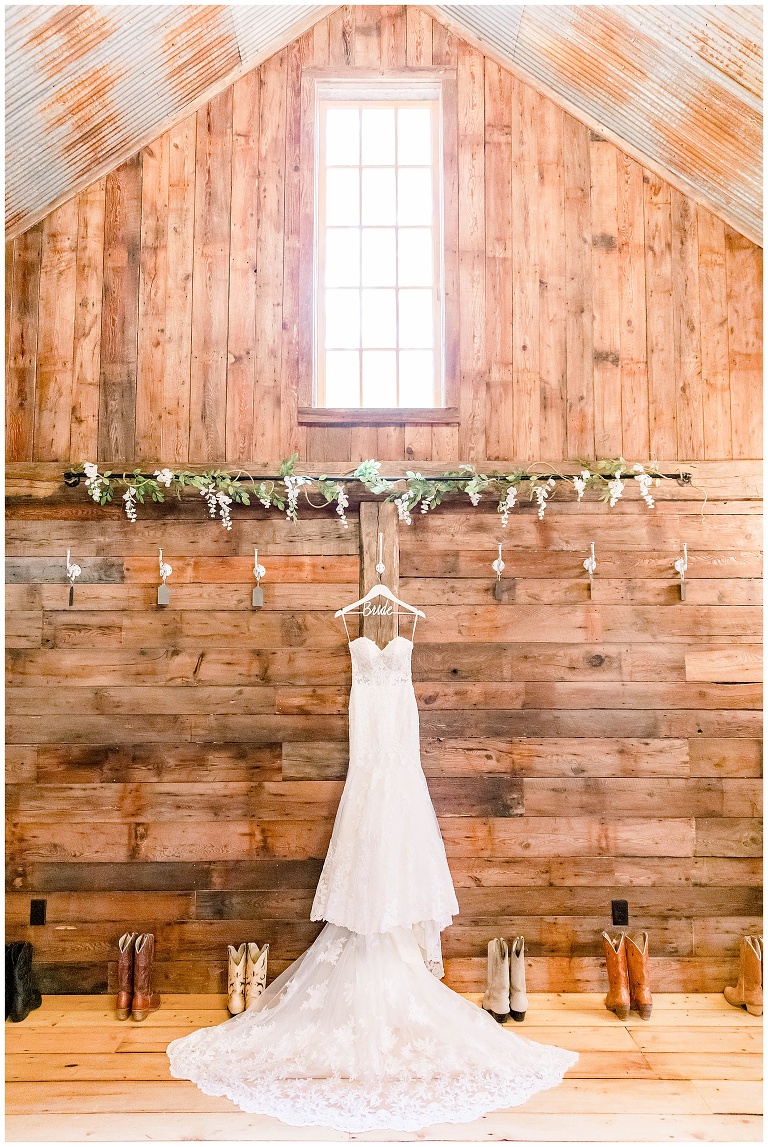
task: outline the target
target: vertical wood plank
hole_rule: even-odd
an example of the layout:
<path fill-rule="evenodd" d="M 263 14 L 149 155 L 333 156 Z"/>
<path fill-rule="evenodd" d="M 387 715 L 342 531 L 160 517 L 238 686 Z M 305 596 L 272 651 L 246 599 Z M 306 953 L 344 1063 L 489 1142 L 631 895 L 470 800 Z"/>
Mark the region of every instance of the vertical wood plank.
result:
<path fill-rule="evenodd" d="M 309 34 L 312 38 L 312 48 L 311 59 L 312 65 L 318 67 L 327 66 L 329 62 L 330 39 L 330 22 L 328 16 L 314 25 Z"/>
<path fill-rule="evenodd" d="M 640 460 L 649 458 L 648 378 L 647 371 L 643 189 L 643 172 L 641 166 L 621 152 L 617 152 L 620 339 L 623 450 L 626 458 Z"/>
<path fill-rule="evenodd" d="M 459 206 L 458 180 L 454 175 L 458 169 L 458 117 L 455 88 L 445 92 L 446 104 L 444 123 L 443 155 L 445 176 L 443 185 L 445 226 L 446 234 L 455 234 L 458 243 L 459 226 L 458 222 Z M 456 69 L 458 58 L 458 41 L 439 21 L 432 21 L 432 64 Z M 459 459 L 459 427 L 455 425 L 435 425 L 432 429 L 432 459 L 438 461 L 450 462 Z M 452 299 L 457 301 L 454 310 L 458 311 L 459 301 L 458 248 L 451 259 L 446 246 L 446 273 L 444 285 L 445 303 L 447 312 Z M 459 331 L 448 328 L 446 332 L 445 354 L 449 369 L 459 370 Z"/>
<path fill-rule="evenodd" d="M 167 344 L 166 323 L 168 256 L 169 137 L 166 132 L 142 151 L 142 203 L 137 368 L 135 456 L 137 460 L 149 462 L 162 460 L 162 431 L 165 365 Z"/>
<path fill-rule="evenodd" d="M 73 385 L 74 351 L 74 324 L 76 304 L 76 264 L 78 217 L 78 197 L 74 197 L 44 219 L 38 308 L 37 375 L 35 394 L 35 412 L 34 451 L 36 461 L 69 459 Z"/>
<path fill-rule="evenodd" d="M 134 460 L 137 363 L 139 268 L 141 243 L 141 207 L 142 157 L 140 152 L 107 176 L 105 195 L 105 223 L 100 364 L 99 461 L 106 463 L 126 463 Z"/>
<path fill-rule="evenodd" d="M 402 460 L 405 456 L 405 431 L 402 425 L 385 426 L 377 427 L 377 458 L 387 460 Z"/>
<path fill-rule="evenodd" d="M 96 459 L 98 452 L 98 429 L 100 361 L 106 179 L 101 179 L 82 192 L 79 201 L 76 289 L 76 305 L 74 335 L 74 373 L 70 453 L 73 460 Z"/>
<path fill-rule="evenodd" d="M 190 380 L 190 461 L 196 463 L 217 462 L 225 455 L 229 271 L 232 135 L 232 88 L 228 88 L 198 111 L 197 118 L 191 375 Z"/>
<path fill-rule="evenodd" d="M 704 437 L 704 457 L 708 459 L 727 459 L 732 457 L 731 400 L 729 374 L 728 311 L 725 244 L 725 224 L 701 206 L 697 212 L 699 263 L 699 292 L 701 319 L 701 337 Z"/>
<path fill-rule="evenodd" d="M 566 318 L 568 458 L 589 458 L 594 456 L 595 445 L 594 434 L 593 343 L 591 294 L 592 269 L 591 264 L 589 130 L 567 114 L 564 120 L 564 156 L 566 235 Z"/>
<path fill-rule="evenodd" d="M 590 140 L 592 257 L 592 280 L 595 431 L 595 450 L 598 457 L 617 457 L 622 455 L 619 287 L 617 155 L 615 146 L 592 133 Z"/>
<path fill-rule="evenodd" d="M 406 425 L 404 429 L 404 458 L 409 461 L 430 461 L 432 457 L 432 428 L 428 425 Z"/>
<path fill-rule="evenodd" d="M 358 67 L 380 67 L 382 63 L 381 36 L 383 7 L 377 5 L 355 5 L 353 11 L 354 15 L 353 64 Z"/>
<path fill-rule="evenodd" d="M 232 192 L 230 216 L 229 303 L 226 402 L 226 457 L 228 461 L 243 463 L 251 461 L 254 433 L 254 398 L 258 332 L 256 325 L 256 299 L 257 295 L 256 256 L 258 237 L 259 119 L 259 102 L 260 82 L 258 69 L 252 69 L 233 85 L 232 124 Z"/>
<path fill-rule="evenodd" d="M 284 204 L 286 83 L 288 53 L 283 49 L 260 67 L 260 103 L 256 317 L 257 347 L 253 459 L 262 463 L 280 459 L 280 420 L 282 321 Z"/>
<path fill-rule="evenodd" d="M 675 458 L 677 451 L 677 411 L 675 382 L 671 240 L 671 206 L 669 185 L 646 170 L 644 177 L 644 208 L 645 230 L 647 337 L 648 357 L 650 452 L 652 458 Z"/>
<path fill-rule="evenodd" d="M 673 188 L 671 192 L 674 337 L 677 391 L 677 458 L 703 458 L 704 442 L 700 317 L 698 242 L 696 207 L 692 200 Z"/>
<path fill-rule="evenodd" d="M 540 455 L 540 416 L 541 404 L 539 348 L 539 291 L 540 271 L 536 208 L 538 189 L 538 95 L 516 79 L 512 111 L 513 169 L 512 200 L 514 239 L 513 250 L 513 385 L 514 423 L 513 456 L 522 460 L 537 459 Z"/>
<path fill-rule="evenodd" d="M 762 397 L 763 393 L 762 354 L 762 250 L 727 226 L 725 233 L 728 307 L 728 319 L 733 458 L 760 458 L 762 449 Z"/>
<path fill-rule="evenodd" d="M 375 567 L 379 557 L 379 536 L 381 532 L 383 561 L 386 568 L 381 580 L 397 597 L 399 584 L 399 566 L 398 521 L 396 509 L 392 503 L 378 503 L 364 500 L 360 504 L 360 597 L 364 596 L 379 580 Z M 398 619 L 394 610 L 391 615 L 360 617 L 360 635 L 367 637 L 382 647 L 398 633 Z M 378 599 L 379 604 L 388 604 L 385 599 Z"/>
<path fill-rule="evenodd" d="M 540 268 L 539 295 L 539 358 L 541 403 L 539 455 L 544 458 L 563 459 L 567 454 L 567 409 L 566 309 L 565 226 L 563 148 L 563 130 L 564 112 L 552 101 L 540 96 L 538 122 L 538 168 L 539 172 L 538 221 L 538 237 Z"/>
<path fill-rule="evenodd" d="M 168 246 L 166 322 L 166 348 L 163 384 L 163 414 L 161 422 L 161 456 L 165 463 L 184 463 L 189 461 L 190 412 L 195 206 L 195 187 L 197 122 L 194 114 L 169 131 Z"/>
<path fill-rule="evenodd" d="M 406 16 L 407 40 L 406 48 L 407 64 L 411 66 L 431 65 L 433 61 L 432 50 L 433 31 L 432 26 L 432 18 L 420 8 L 412 5 L 406 5 Z"/>
<path fill-rule="evenodd" d="M 514 85 L 512 75 L 487 58 L 485 64 L 485 202 L 486 216 L 485 239 L 486 340 L 488 361 L 486 449 L 488 459 L 511 459 L 514 453 L 513 344 L 513 294 L 512 251 L 514 242 L 512 215 L 512 126 L 511 119 Z"/>
<path fill-rule="evenodd" d="M 383 5 L 380 10 L 381 14 L 380 42 L 381 46 L 381 63 L 384 68 L 402 68 L 406 66 L 407 57 L 406 5 Z"/>
<path fill-rule="evenodd" d="M 9 462 L 32 461 L 36 404 L 35 395 L 38 360 L 38 312 L 43 226 L 42 221 L 17 237 L 13 244 L 6 246 L 6 253 L 11 247 L 12 255 L 10 265 L 6 264 L 7 287 L 6 306 L 10 305 L 10 314 L 7 318 L 6 429 L 6 457 Z"/>
<path fill-rule="evenodd" d="M 329 56 L 328 63 L 332 65 L 349 66 L 353 64 L 355 47 L 354 41 L 356 8 L 350 5 L 343 5 L 328 16 L 329 26 Z M 320 67 L 320 60 L 315 61 Z"/>
<path fill-rule="evenodd" d="M 457 86 L 458 123 L 459 251 L 460 364 L 460 414 L 459 447 L 462 458 L 470 461 L 486 458 L 485 252 L 484 101 L 484 56 L 462 42 L 458 49 Z"/>

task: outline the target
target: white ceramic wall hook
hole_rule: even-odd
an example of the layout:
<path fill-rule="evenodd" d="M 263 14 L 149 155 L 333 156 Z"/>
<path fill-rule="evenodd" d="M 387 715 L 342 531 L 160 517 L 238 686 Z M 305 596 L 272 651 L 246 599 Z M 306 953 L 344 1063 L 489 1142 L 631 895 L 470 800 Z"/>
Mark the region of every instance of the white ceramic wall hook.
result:
<path fill-rule="evenodd" d="M 67 578 L 69 582 L 69 597 L 68 601 L 69 607 L 72 607 L 74 598 L 74 585 L 75 581 L 82 573 L 81 567 L 77 564 L 71 562 L 71 552 L 68 548 L 67 552 L 66 565 Z"/>
<path fill-rule="evenodd" d="M 252 594 L 252 608 L 261 608 L 264 603 L 263 591 L 260 586 L 260 580 L 266 576 L 266 568 L 258 562 L 258 550 L 255 546 L 254 557 L 254 564 L 253 573 L 256 581 L 256 585 L 253 589 Z"/>
<path fill-rule="evenodd" d="M 166 606 L 170 604 L 170 592 L 169 588 L 166 584 L 166 579 L 173 573 L 172 568 L 168 563 L 164 562 L 162 549 L 159 549 L 159 571 L 161 579 L 161 584 L 158 588 L 157 597 L 157 605 Z"/>
<path fill-rule="evenodd" d="M 502 555 L 502 543 L 498 543 L 498 558 L 492 564 L 492 568 L 496 574 L 496 581 L 494 587 L 494 596 L 497 601 L 502 602 L 504 597 L 504 588 L 501 581 L 501 576 L 505 566 Z"/>
<path fill-rule="evenodd" d="M 381 531 L 379 535 L 378 560 L 375 569 L 379 582 L 381 582 L 383 574 L 385 573 L 386 567 L 383 560 L 383 534 Z"/>
<path fill-rule="evenodd" d="M 681 601 L 686 601 L 686 587 L 685 576 L 688 566 L 687 543 L 683 544 L 683 555 L 674 562 L 674 569 L 680 574 L 680 597 Z"/>
<path fill-rule="evenodd" d="M 583 566 L 589 575 L 590 599 L 593 595 L 593 584 L 594 574 L 596 570 L 595 545 L 593 541 L 590 545 L 590 556 L 583 561 Z"/>

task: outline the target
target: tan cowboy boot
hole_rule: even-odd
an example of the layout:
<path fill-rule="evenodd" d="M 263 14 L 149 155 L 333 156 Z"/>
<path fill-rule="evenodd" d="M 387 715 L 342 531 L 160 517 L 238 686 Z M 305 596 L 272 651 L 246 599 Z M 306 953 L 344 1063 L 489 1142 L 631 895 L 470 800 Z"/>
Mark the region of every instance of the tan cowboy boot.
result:
<path fill-rule="evenodd" d="M 740 965 L 738 981 L 735 988 L 728 986 L 724 989 L 724 995 L 728 1003 L 736 1007 L 745 1006 L 750 1015 L 761 1016 L 763 1012 L 763 997 L 762 976 L 763 962 L 762 958 L 763 950 L 760 938 L 747 936 L 742 939 L 740 950 Z"/>
<path fill-rule="evenodd" d="M 245 1008 L 246 944 L 242 944 L 237 949 L 230 945 L 228 947 L 228 1009 L 231 1015 L 241 1014 Z"/>
<path fill-rule="evenodd" d="M 646 1020 L 650 1019 L 653 1004 L 650 986 L 650 980 L 648 950 L 648 933 L 643 931 L 636 941 L 627 935 L 626 939 L 626 957 L 630 990 L 630 1009 L 638 1012 L 641 1019 Z"/>
<path fill-rule="evenodd" d="M 614 1012 L 620 1020 L 625 1020 L 629 1017 L 630 1005 L 630 995 L 625 940 L 623 932 L 613 939 L 604 931 L 602 935 L 609 982 L 609 990 L 604 1002 L 607 1009 Z"/>
<path fill-rule="evenodd" d="M 518 935 L 512 943 L 509 950 L 510 980 L 510 1010 L 513 1021 L 522 1022 L 525 1018 L 528 1004 L 526 991 L 524 947 L 524 937 Z"/>
<path fill-rule="evenodd" d="M 154 959 L 155 938 L 153 934 L 144 934 L 137 937 L 135 944 L 134 973 L 134 993 L 132 1007 L 132 1016 L 135 1021 L 143 1021 L 149 1013 L 160 1008 L 160 996 L 153 991 Z"/>
<path fill-rule="evenodd" d="M 247 943 L 245 978 L 245 1010 L 251 1008 L 265 990 L 267 973 L 267 964 L 269 945 L 265 944 L 260 951 L 257 943 Z"/>
<path fill-rule="evenodd" d="M 126 933 L 118 940 L 118 960 L 117 979 L 118 987 L 116 1005 L 118 1020 L 127 1020 L 131 1013 L 134 990 L 134 947 L 137 933 Z"/>
<path fill-rule="evenodd" d="M 487 969 L 487 988 L 482 1001 L 482 1008 L 488 1011 L 500 1024 L 509 1016 L 510 996 L 510 979 L 508 945 L 504 939 L 499 938 L 489 941 L 488 946 Z"/>

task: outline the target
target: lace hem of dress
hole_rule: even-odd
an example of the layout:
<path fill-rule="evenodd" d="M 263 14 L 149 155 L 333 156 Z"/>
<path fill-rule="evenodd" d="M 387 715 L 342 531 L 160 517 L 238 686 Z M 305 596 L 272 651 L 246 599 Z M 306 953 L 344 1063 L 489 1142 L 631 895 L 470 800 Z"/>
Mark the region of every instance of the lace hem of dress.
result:
<path fill-rule="evenodd" d="M 252 1087 L 239 1080 L 237 1086 L 214 1073 L 195 1078 L 199 1066 L 193 1053 L 188 1056 L 171 1045 L 168 1050 L 171 1074 L 177 1078 L 192 1079 L 200 1090 L 209 1096 L 225 1096 L 246 1112 L 275 1117 L 292 1126 L 322 1126 L 349 1133 L 372 1130 L 417 1131 L 436 1124 L 469 1122 L 491 1111 L 520 1105 L 537 1092 L 559 1085 L 565 1072 L 579 1059 L 578 1054 L 554 1047 L 543 1057 L 536 1070 L 523 1079 L 497 1071 L 472 1072 L 428 1078 L 416 1077 L 367 1082 L 332 1076 L 321 1079 L 262 1079 Z"/>

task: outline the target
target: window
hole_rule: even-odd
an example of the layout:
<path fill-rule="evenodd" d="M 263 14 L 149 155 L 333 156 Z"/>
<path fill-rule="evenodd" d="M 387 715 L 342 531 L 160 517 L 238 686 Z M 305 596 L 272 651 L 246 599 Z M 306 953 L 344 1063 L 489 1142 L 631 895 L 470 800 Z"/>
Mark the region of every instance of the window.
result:
<path fill-rule="evenodd" d="M 312 103 L 305 99 L 304 108 L 314 108 L 313 141 L 312 406 L 316 412 L 345 411 L 363 421 L 367 412 L 444 411 L 446 407 L 442 137 L 442 84 L 432 76 L 425 79 L 316 79 Z"/>

